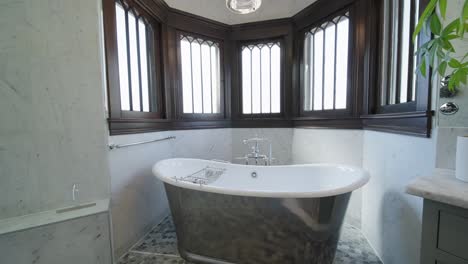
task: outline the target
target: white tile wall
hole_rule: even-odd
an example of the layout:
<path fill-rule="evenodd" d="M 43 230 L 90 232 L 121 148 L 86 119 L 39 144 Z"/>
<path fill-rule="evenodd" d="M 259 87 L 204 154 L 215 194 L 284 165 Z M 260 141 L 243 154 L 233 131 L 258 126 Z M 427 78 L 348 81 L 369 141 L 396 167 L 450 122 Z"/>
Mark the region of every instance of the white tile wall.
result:
<path fill-rule="evenodd" d="M 362 149 L 363 145 L 363 130 L 348 130 L 326 129 L 294 129 L 293 137 L 292 160 L 293 164 L 316 163 L 330 163 L 350 165 L 361 167 L 363 155 Z M 361 223 L 361 212 L 362 194 L 360 189 L 353 192 L 350 200 L 346 216 L 346 221 L 355 226 L 360 227 Z"/>
<path fill-rule="evenodd" d="M 362 207 L 362 230 L 378 253 L 386 264 L 413 263 L 419 263 L 420 241 L 422 217 L 422 199 L 409 195 L 404 192 L 406 184 L 418 177 L 431 175 L 435 167 L 435 136 L 431 139 L 377 132 L 364 131 L 363 167 L 371 173 L 371 181 L 363 188 Z"/>

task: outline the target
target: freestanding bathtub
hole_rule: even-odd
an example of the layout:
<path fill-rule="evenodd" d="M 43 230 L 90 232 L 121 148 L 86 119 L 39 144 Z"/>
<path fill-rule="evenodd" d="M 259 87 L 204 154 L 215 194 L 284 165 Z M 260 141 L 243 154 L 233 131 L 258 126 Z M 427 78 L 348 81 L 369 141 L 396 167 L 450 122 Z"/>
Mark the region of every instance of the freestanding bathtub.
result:
<path fill-rule="evenodd" d="M 369 181 L 368 173 L 359 168 L 347 166 L 322 164 L 281 166 L 250 166 L 195 159 L 168 159 L 158 162 L 153 168 L 153 173 L 164 182 L 177 234 L 179 252 L 186 260 L 197 263 L 282 264 L 328 264 L 333 262 L 341 228 L 351 192 L 361 187 Z"/>

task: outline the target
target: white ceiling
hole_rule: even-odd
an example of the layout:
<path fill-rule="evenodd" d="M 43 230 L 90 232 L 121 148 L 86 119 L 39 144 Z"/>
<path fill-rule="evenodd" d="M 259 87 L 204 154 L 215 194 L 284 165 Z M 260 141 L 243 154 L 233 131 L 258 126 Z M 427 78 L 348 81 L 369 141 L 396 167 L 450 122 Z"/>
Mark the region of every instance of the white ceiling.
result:
<path fill-rule="evenodd" d="M 226 8 L 226 0 L 165 0 L 170 7 L 207 18 L 230 25 L 237 24 L 259 21 L 281 18 L 290 17 L 294 15 L 311 4 L 317 0 L 262 0 L 262 5 L 257 11 L 251 14 L 244 15 L 234 14 Z"/>

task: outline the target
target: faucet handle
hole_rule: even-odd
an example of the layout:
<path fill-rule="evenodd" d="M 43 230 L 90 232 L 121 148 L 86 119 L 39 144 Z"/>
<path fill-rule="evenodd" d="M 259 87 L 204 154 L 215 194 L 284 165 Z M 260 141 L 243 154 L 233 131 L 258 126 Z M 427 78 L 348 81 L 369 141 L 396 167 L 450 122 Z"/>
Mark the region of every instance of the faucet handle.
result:
<path fill-rule="evenodd" d="M 247 144 L 251 142 L 256 142 L 254 143 L 265 141 L 271 141 L 267 138 L 263 138 L 255 137 L 254 138 L 244 139 L 243 142 L 245 144 Z"/>

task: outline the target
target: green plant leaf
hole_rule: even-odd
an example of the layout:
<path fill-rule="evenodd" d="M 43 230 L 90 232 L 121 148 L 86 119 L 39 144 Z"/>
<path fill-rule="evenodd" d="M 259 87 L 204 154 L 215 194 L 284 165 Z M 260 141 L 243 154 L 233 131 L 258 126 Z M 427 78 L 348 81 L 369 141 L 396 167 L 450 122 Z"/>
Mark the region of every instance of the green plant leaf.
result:
<path fill-rule="evenodd" d="M 459 69 L 460 75 L 460 82 L 466 85 L 467 83 L 468 68 L 464 67 L 466 68 L 461 68 Z"/>
<path fill-rule="evenodd" d="M 451 34 L 452 33 L 456 33 L 458 37 L 457 31 L 458 33 L 458 28 L 460 24 L 460 20 L 458 19 L 456 19 L 451 22 L 442 30 L 441 35 L 442 36 L 447 36 Z"/>
<path fill-rule="evenodd" d="M 465 25 L 466 20 L 468 20 L 468 0 L 465 0 L 463 7 L 462 12 L 459 19 L 459 24 L 461 25 Z M 458 35 L 462 38 L 464 37 L 464 33 L 467 31 L 468 31 L 465 26 L 460 26 L 458 29 Z"/>
<path fill-rule="evenodd" d="M 450 90 L 448 91 L 455 92 L 456 83 L 456 79 L 455 81 L 453 74 L 449 80 L 448 88 Z"/>
<path fill-rule="evenodd" d="M 439 10 L 441 15 L 444 20 L 445 20 L 446 16 L 447 4 L 447 0 L 439 0 Z"/>
<path fill-rule="evenodd" d="M 421 15 L 421 16 L 417 24 L 413 33 L 412 39 L 414 43 L 424 24 L 432 14 L 434 11 L 438 0 L 431 0 L 428 4 L 426 8 Z"/>
<path fill-rule="evenodd" d="M 451 68 L 459 68 L 461 67 L 461 63 L 457 60 L 455 59 L 451 59 L 448 64 Z"/>
<path fill-rule="evenodd" d="M 431 17 L 430 26 L 431 32 L 435 35 L 440 35 L 441 31 L 441 27 L 442 27 L 440 20 L 437 14 L 435 13 L 433 13 Z"/>
<path fill-rule="evenodd" d="M 447 62 L 443 61 L 445 62 L 440 63 L 438 67 L 438 72 L 440 76 L 445 76 L 445 74 L 447 66 Z"/>
<path fill-rule="evenodd" d="M 421 62 L 419 66 L 418 65 L 418 69 L 424 78 L 425 76 L 426 78 L 426 57 L 422 57 L 421 60 Z"/>
<path fill-rule="evenodd" d="M 444 49 L 450 52 L 455 52 L 455 49 L 449 40 L 442 38 L 440 38 L 441 45 L 443 48 Z"/>

